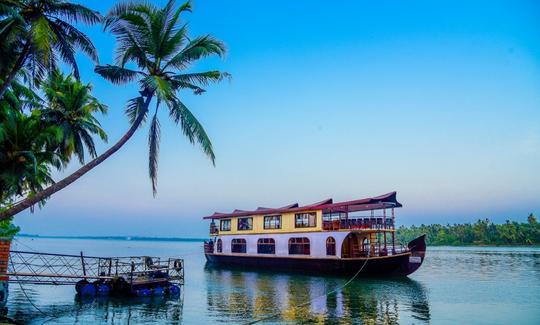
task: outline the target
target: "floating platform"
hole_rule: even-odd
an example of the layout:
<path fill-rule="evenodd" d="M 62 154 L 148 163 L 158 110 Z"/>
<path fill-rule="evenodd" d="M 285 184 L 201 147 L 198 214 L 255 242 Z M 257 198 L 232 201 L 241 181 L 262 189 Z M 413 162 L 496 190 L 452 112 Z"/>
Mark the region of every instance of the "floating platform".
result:
<path fill-rule="evenodd" d="M 21 251 L 10 251 L 8 270 L 5 276 L 9 277 L 8 281 L 21 283 L 51 285 L 74 285 L 77 293 L 83 296 L 108 295 L 127 296 L 178 295 L 181 287 L 184 283 L 184 260 L 179 258 L 165 258 L 146 256 L 118 257 L 100 257 L 80 255 L 59 254 Z"/>

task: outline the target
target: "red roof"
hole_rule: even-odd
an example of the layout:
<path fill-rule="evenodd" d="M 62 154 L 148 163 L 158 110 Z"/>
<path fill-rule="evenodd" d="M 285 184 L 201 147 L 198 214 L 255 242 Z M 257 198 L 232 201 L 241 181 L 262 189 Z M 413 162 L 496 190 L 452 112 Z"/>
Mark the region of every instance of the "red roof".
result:
<path fill-rule="evenodd" d="M 311 210 L 324 210 L 324 212 L 349 212 L 373 210 L 388 208 L 398 208 L 403 206 L 396 200 L 397 192 L 391 192 L 386 194 L 375 197 L 342 202 L 334 203 L 332 199 L 325 200 L 315 203 L 303 206 L 299 206 L 298 203 L 291 204 L 280 208 L 262 208 L 260 207 L 253 211 L 241 210 L 236 209 L 231 213 L 222 213 L 216 212 L 210 216 L 207 216 L 202 219 L 215 219 L 235 217 L 266 214 L 276 214 L 288 212 L 297 212 Z"/>

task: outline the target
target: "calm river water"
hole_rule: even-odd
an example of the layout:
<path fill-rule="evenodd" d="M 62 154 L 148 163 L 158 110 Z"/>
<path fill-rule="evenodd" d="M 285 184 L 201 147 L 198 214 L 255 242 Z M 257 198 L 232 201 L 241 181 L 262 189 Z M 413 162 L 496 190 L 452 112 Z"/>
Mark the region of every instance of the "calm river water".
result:
<path fill-rule="evenodd" d="M 330 324 L 540 324 L 540 248 L 462 247 L 429 247 L 426 260 L 420 270 L 405 279 L 357 279 L 342 290 L 328 296 L 322 296 L 324 292 L 340 288 L 348 279 L 261 272 L 221 270 L 206 268 L 201 242 L 184 242 L 18 238 L 12 249 L 77 254 L 82 250 L 88 255 L 103 256 L 153 255 L 166 257 L 179 256 L 185 258 L 186 276 L 183 298 L 172 300 L 155 298 L 146 300 L 124 299 L 100 299 L 84 302 L 77 300 L 72 286 L 44 286 L 26 285 L 23 293 L 17 284 L 10 284 L 9 311 L 8 316 L 23 323 L 78 324 L 98 323 L 111 324 L 201 324 L 225 323 L 242 324 L 271 314 L 276 317 L 260 322 L 266 324 L 309 324 L 313 323 Z M 30 298 L 32 305 L 24 294 Z"/>

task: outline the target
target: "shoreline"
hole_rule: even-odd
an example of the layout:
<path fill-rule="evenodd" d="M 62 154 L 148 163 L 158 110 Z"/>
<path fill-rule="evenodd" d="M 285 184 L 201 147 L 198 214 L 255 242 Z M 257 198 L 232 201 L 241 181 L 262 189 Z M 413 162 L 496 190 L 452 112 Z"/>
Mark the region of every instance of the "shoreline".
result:
<path fill-rule="evenodd" d="M 50 235 L 28 234 L 19 234 L 14 237 L 17 238 L 34 238 L 57 239 L 75 239 L 98 240 L 112 240 L 135 241 L 152 241 L 175 242 L 203 242 L 208 238 L 179 237 L 157 237 L 153 236 L 149 237 L 143 236 L 130 236 L 126 235 L 110 236 L 66 236 Z M 427 247 L 527 247 L 540 248 L 540 244 L 471 244 L 461 243 L 459 244 L 428 244 Z"/>

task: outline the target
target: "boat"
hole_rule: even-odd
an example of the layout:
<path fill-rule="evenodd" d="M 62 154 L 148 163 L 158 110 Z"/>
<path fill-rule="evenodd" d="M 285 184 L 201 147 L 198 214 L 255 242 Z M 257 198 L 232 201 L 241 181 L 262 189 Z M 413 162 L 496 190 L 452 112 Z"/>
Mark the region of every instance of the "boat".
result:
<path fill-rule="evenodd" d="M 202 218 L 210 221 L 210 239 L 204 243 L 204 251 L 208 264 L 212 266 L 251 268 L 266 270 L 297 271 L 325 275 L 339 275 L 406 276 L 416 271 L 423 263 L 426 251 L 425 234 L 404 245 L 396 242 L 395 230 L 395 210 L 403 205 L 397 201 L 397 192 L 392 192 L 380 196 L 335 203 L 330 199 L 315 203 L 301 206 L 297 203 L 277 208 L 260 207 L 254 210 L 235 210 L 230 213 L 216 213 Z"/>

